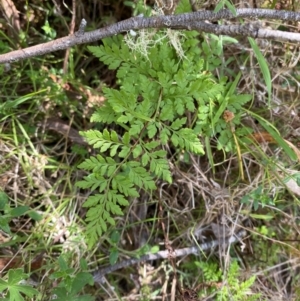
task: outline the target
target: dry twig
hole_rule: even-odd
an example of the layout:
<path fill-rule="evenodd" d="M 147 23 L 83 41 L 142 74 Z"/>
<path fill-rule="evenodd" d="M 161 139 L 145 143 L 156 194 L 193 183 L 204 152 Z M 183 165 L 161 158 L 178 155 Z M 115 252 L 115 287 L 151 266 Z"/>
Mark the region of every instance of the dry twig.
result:
<path fill-rule="evenodd" d="M 147 18 L 143 16 L 132 17 L 128 19 L 106 27 L 89 32 L 84 33 L 80 30 L 71 35 L 46 43 L 10 52 L 6 54 L 0 55 L 0 63 L 11 63 L 19 60 L 33 57 L 60 50 L 63 50 L 77 45 L 94 42 L 104 38 L 132 30 L 136 30 L 148 28 L 164 28 L 194 30 L 200 30 L 205 32 L 233 36 L 244 36 L 256 38 L 275 39 L 290 42 L 300 42 L 300 34 L 296 33 L 271 30 L 261 28 L 259 24 L 254 23 L 238 25 L 217 25 L 205 22 L 224 19 L 226 20 L 240 18 L 251 18 L 278 19 L 284 21 L 300 21 L 300 13 L 280 10 L 258 9 L 237 9 L 235 15 L 229 10 L 224 9 L 216 13 L 209 11 L 199 11 L 191 13 L 187 13 L 178 15 L 164 15 Z"/>

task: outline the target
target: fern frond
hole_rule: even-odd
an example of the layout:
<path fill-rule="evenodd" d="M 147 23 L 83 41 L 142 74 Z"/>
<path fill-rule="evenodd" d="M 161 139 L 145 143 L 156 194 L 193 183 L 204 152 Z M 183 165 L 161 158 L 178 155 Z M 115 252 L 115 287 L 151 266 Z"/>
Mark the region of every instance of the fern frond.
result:
<path fill-rule="evenodd" d="M 199 138 L 199 133 L 209 138 L 219 132 L 218 145 L 228 151 L 234 149 L 233 138 L 228 125 L 221 117 L 225 109 L 235 112 L 233 123 L 240 123 L 239 111 L 250 99 L 250 95 L 239 96 L 233 95 L 233 87 L 230 95 L 226 93 L 228 87 L 225 80 L 216 80 L 208 70 L 220 63 L 218 54 L 210 54 L 208 44 L 204 40 L 202 49 L 195 46 L 199 43 L 196 32 L 186 32 L 181 44 L 186 59 L 179 59 L 174 49 L 165 41 L 166 33 L 158 32 L 149 37 L 151 46 L 146 57 L 137 51 L 133 55 L 120 36 L 103 40 L 103 46 L 96 47 L 92 46 L 88 49 L 111 69 L 118 69 L 117 74 L 118 89 L 104 87 L 103 91 L 106 101 L 92 116 L 91 120 L 104 124 L 113 124 L 116 131 L 105 128 L 102 132 L 95 130 L 90 130 L 80 134 L 100 153 L 85 160 L 78 167 L 91 173 L 76 184 L 78 187 L 98 191 L 95 195 L 89 197 L 83 206 L 89 208 L 87 215 L 87 235 L 91 246 L 107 229 L 108 225 L 114 225 L 113 215 L 122 215 L 122 207 L 129 204 L 128 199 L 139 197 L 138 189 L 143 189 L 149 193 L 156 188 L 155 181 L 159 178 L 172 184 L 172 176 L 165 146 L 172 142 L 177 151 L 181 149 L 201 155 L 205 153 Z M 236 128 L 236 133 L 239 137 L 245 135 Z M 189 118 L 184 117 L 189 110 Z M 200 52 L 206 54 L 201 57 Z"/>

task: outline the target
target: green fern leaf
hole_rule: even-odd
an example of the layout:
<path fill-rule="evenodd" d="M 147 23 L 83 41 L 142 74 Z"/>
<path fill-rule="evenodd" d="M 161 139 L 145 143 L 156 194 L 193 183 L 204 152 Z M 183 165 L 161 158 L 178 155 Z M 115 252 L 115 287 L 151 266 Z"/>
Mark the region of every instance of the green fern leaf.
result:
<path fill-rule="evenodd" d="M 205 153 L 203 147 L 203 146 L 200 141 L 196 134 L 194 133 L 192 129 L 186 128 L 182 128 L 178 133 L 184 142 L 185 149 L 192 152 L 196 154 L 203 154 Z"/>
<path fill-rule="evenodd" d="M 112 226 L 115 226 L 115 221 L 111 216 L 109 213 L 106 218 L 107 222 Z M 115 213 L 119 215 L 121 214 Z M 116 212 L 115 210 L 114 212 Z"/>
<path fill-rule="evenodd" d="M 163 145 L 166 145 L 169 139 L 169 137 L 171 134 L 170 130 L 165 127 L 165 128 L 162 129 L 160 133 L 160 139 Z"/>
<path fill-rule="evenodd" d="M 125 199 L 123 195 L 115 193 L 114 192 L 112 200 L 114 204 L 119 204 L 121 206 L 128 206 L 129 204 L 129 202 Z M 118 213 L 115 211 L 115 214 L 122 215 L 124 214 L 122 213 L 124 212 L 120 211 Z M 116 210 L 119 210 L 117 209 L 116 208 L 115 206 L 115 209 Z"/>
<path fill-rule="evenodd" d="M 119 90 L 113 89 L 103 88 L 103 91 L 113 109 L 116 113 L 124 113 L 122 112 L 132 113 L 135 109 L 136 105 L 136 101 L 137 95 L 133 95 L 133 91 L 127 92 L 129 91 Z"/>
<path fill-rule="evenodd" d="M 173 123 L 172 121 L 171 127 L 173 130 L 177 130 L 181 128 L 182 128 L 183 125 L 185 125 L 187 119 L 185 116 L 184 118 L 180 118 L 176 119 Z"/>
<path fill-rule="evenodd" d="M 148 137 L 151 139 L 156 135 L 157 131 L 156 124 L 154 123 L 150 123 L 152 124 L 148 125 L 147 129 L 148 133 Z"/>
<path fill-rule="evenodd" d="M 142 146 L 140 145 L 138 145 L 133 149 L 132 154 L 133 154 L 133 158 L 135 158 L 135 159 L 141 155 L 143 151 Z"/>
<path fill-rule="evenodd" d="M 130 54 L 129 49 L 125 43 L 122 43 L 122 37 L 120 36 L 115 36 L 115 37 L 104 39 L 102 41 L 104 45 L 102 46 L 88 46 L 88 49 L 105 64 L 108 65 L 109 69 L 117 69 L 123 61 L 127 61 L 130 56 Z"/>
<path fill-rule="evenodd" d="M 120 158 L 125 158 L 129 153 L 131 149 L 129 149 L 131 148 L 127 146 L 123 146 L 121 149 L 121 153 L 120 151 L 118 155 Z"/>
<path fill-rule="evenodd" d="M 107 180 L 103 176 L 110 177 L 114 174 L 114 173 L 118 167 L 118 165 L 112 158 L 108 157 L 107 156 L 106 160 L 100 160 L 102 161 L 97 160 L 96 165 L 94 165 L 93 173 L 88 176 L 84 177 L 84 181 L 79 181 L 77 182 L 77 186 L 83 188 L 90 188 L 94 190 L 99 187 L 100 187 L 100 191 L 104 191 L 104 184 Z M 88 169 L 92 167 L 91 165 L 90 167 L 91 162 L 95 163 L 95 159 L 96 158 L 91 157 L 81 164 L 80 163 L 80 168 L 84 169 Z M 97 157 L 103 158 L 99 154 Z M 90 159 L 93 158 L 94 160 Z"/>
<path fill-rule="evenodd" d="M 118 216 L 123 215 L 123 213 L 120 207 L 119 206 L 119 205 L 112 203 L 107 203 L 106 206 L 107 210 L 109 210 L 109 214 L 107 214 L 107 219 L 109 219 L 114 220 L 111 218 L 111 214 L 120 215 Z"/>
<path fill-rule="evenodd" d="M 133 136 L 136 135 L 140 134 L 140 133 L 144 126 L 144 123 L 143 122 L 139 120 L 135 120 L 133 124 L 132 123 L 131 127 L 129 131 L 129 134 Z"/>
<path fill-rule="evenodd" d="M 99 237 L 103 236 L 102 235 L 102 230 L 97 223 L 93 223 L 91 222 L 87 225 L 86 230 L 86 237 L 88 245 L 88 248 L 91 249 L 99 241 Z"/>
<path fill-rule="evenodd" d="M 106 232 L 107 230 L 107 225 L 104 219 L 104 218 L 100 218 L 99 221 L 100 227 L 101 225 L 101 230 L 102 232 Z M 104 217 L 104 215 L 102 216 Z"/>
<path fill-rule="evenodd" d="M 100 47 L 89 47 L 90 51 L 112 69 L 118 69 L 117 74 L 118 89 L 104 87 L 103 91 L 106 101 L 92 116 L 91 121 L 102 123 L 103 131 L 91 130 L 81 134 L 90 145 L 99 150 L 101 155 L 93 156 L 81 163 L 78 167 L 91 173 L 78 182 L 78 187 L 96 190 L 96 194 L 88 198 L 84 205 L 89 209 L 87 215 L 87 234 L 90 247 L 114 222 L 113 215 L 122 215 L 123 206 L 129 206 L 128 198 L 139 197 L 138 188 L 150 192 L 156 188 L 154 181 L 158 178 L 171 183 L 172 177 L 166 151 L 162 148 L 172 142 L 177 152 L 181 149 L 201 155 L 204 151 L 198 135 L 211 137 L 218 133 L 218 146 L 228 151 L 234 149 L 233 138 L 225 121 L 220 117 L 226 108 L 235 113 L 236 135 L 239 137 L 247 135 L 239 131 L 238 125 L 240 121 L 241 107 L 250 100 L 250 96 L 238 96 L 233 94 L 234 87 L 228 93 L 228 85 L 225 80 L 218 81 L 208 70 L 219 64 L 218 51 L 213 50 L 216 55 L 212 56 L 208 43 L 204 42 L 201 51 L 198 46 L 197 32 L 187 32 L 181 42 L 187 60 L 178 59 L 176 51 L 163 40 L 163 33 L 159 32 L 150 39 L 162 41 L 152 45 L 146 58 L 136 50 L 133 56 L 121 36 L 105 39 Z M 201 58 L 200 51 L 208 56 Z M 113 124 L 114 131 L 106 124 Z M 185 116 L 189 110 L 189 121 Z M 194 128 L 188 128 L 192 124 Z M 216 45 L 217 41 L 212 40 Z"/>
<path fill-rule="evenodd" d="M 158 80 L 160 84 L 165 90 L 166 91 L 170 90 L 169 89 L 172 85 L 172 78 L 171 80 L 170 74 L 163 72 L 159 71 L 158 73 L 157 71 Z"/>
<path fill-rule="evenodd" d="M 194 112 L 195 111 L 195 107 L 194 100 L 192 97 L 186 96 L 185 100 L 186 104 L 187 111 L 188 109 L 190 112 Z"/>
<path fill-rule="evenodd" d="M 99 194 L 95 194 L 97 195 L 92 195 L 88 197 L 88 198 L 83 205 L 83 207 L 91 207 L 96 206 L 99 202 Z"/>
<path fill-rule="evenodd" d="M 231 95 L 230 99 L 228 100 L 228 104 L 227 109 L 235 113 L 235 112 L 239 112 L 243 106 L 253 98 L 252 95 L 248 94 L 243 94 L 245 95 Z"/>
<path fill-rule="evenodd" d="M 160 150 L 155 151 L 151 153 L 151 156 L 156 158 L 158 157 L 162 158 L 166 158 L 167 152 L 164 150 L 160 149 Z"/>
<path fill-rule="evenodd" d="M 166 99 L 168 100 L 163 101 L 161 107 L 162 105 L 162 107 L 160 115 L 160 120 L 163 121 L 173 121 L 174 119 L 174 113 L 175 115 L 173 103 L 170 99 Z"/>
<path fill-rule="evenodd" d="M 170 183 L 172 183 L 172 177 L 169 169 L 169 165 L 167 160 L 165 159 L 159 159 L 154 156 L 151 156 L 150 154 L 151 159 L 150 164 L 150 171 L 154 173 L 155 173 L 155 175 Z"/>
<path fill-rule="evenodd" d="M 175 61 L 174 59 L 166 59 L 168 60 L 163 60 L 163 69 L 166 73 L 167 74 L 172 74 L 177 72 L 178 65 Z"/>
<path fill-rule="evenodd" d="M 95 122 L 104 123 L 110 124 L 116 120 L 117 116 L 113 109 L 108 102 L 106 102 L 92 114 L 91 118 L 91 122 Z"/>
<path fill-rule="evenodd" d="M 152 190 L 156 189 L 156 186 L 152 176 L 147 172 L 145 168 L 143 168 L 139 162 L 131 161 L 124 165 L 126 166 L 123 167 L 128 167 L 129 171 L 128 176 L 133 182 L 136 185 L 141 188 L 144 188 L 148 190 Z"/>
<path fill-rule="evenodd" d="M 150 159 L 150 157 L 148 153 L 144 153 L 141 159 L 142 165 L 145 166 L 149 163 Z"/>
<path fill-rule="evenodd" d="M 77 166 L 80 168 L 84 170 L 93 170 L 93 172 L 97 172 L 99 169 L 99 163 L 100 165 L 104 163 L 105 163 L 105 159 L 100 155 L 96 155 L 98 156 L 96 157 L 91 156 L 91 157 L 87 159 L 79 165 Z"/>
<path fill-rule="evenodd" d="M 102 133 L 96 130 L 91 130 L 84 132 L 80 132 L 80 133 L 86 140 L 90 145 L 95 145 L 97 142 L 98 144 L 100 139 L 101 141 L 103 136 Z M 96 148 L 102 146 L 101 142 L 100 145 L 93 146 Z"/>
<path fill-rule="evenodd" d="M 86 208 L 93 207 L 97 209 L 95 210 L 89 210 L 87 216 L 88 217 L 94 219 L 97 215 L 102 213 L 103 209 L 103 207 L 101 206 L 99 206 L 99 204 L 103 204 L 105 202 L 106 198 L 105 194 L 96 194 L 92 196 L 89 196 L 87 200 L 83 205 L 83 207 L 88 207 Z"/>
<path fill-rule="evenodd" d="M 116 154 L 117 150 L 121 145 L 121 143 L 119 143 L 119 139 L 116 132 L 112 130 L 111 134 L 108 130 L 105 129 L 102 133 L 96 130 L 90 130 L 81 134 L 86 138 L 87 142 L 95 148 L 100 148 L 101 153 L 105 152 L 111 148 L 111 155 L 113 156 Z M 84 168 L 84 165 L 81 167 L 79 168 Z M 96 163 L 94 158 L 94 162 L 92 163 Z M 114 143 L 118 143 L 119 144 L 114 144 Z"/>
<path fill-rule="evenodd" d="M 186 75 L 187 73 L 183 69 L 179 69 L 181 70 L 178 70 L 177 74 L 174 75 L 174 80 L 175 80 L 177 85 L 183 88 L 185 88 L 189 83 L 190 82 L 186 79 Z"/>
<path fill-rule="evenodd" d="M 130 144 L 130 134 L 127 132 L 126 131 L 122 138 L 122 141 L 125 146 L 129 146 Z"/>
<path fill-rule="evenodd" d="M 174 132 L 171 137 L 171 140 L 174 146 L 177 147 L 179 144 L 181 148 L 185 148 L 184 147 L 183 139 L 182 138 L 178 136 L 176 132 Z"/>
<path fill-rule="evenodd" d="M 119 147 L 119 145 L 113 145 L 110 150 L 110 156 L 113 157 L 115 156 Z"/>
<path fill-rule="evenodd" d="M 125 124 L 133 120 L 134 116 L 130 115 L 132 114 L 125 113 L 125 115 L 121 115 L 117 120 L 118 123 L 122 123 Z"/>
<path fill-rule="evenodd" d="M 117 168 L 117 165 L 115 164 L 111 165 L 110 165 L 107 170 L 107 177 L 111 177 L 115 172 Z"/>
<path fill-rule="evenodd" d="M 107 65 L 109 69 L 116 69 L 119 67 L 123 60 L 120 58 L 116 58 L 115 56 L 111 55 L 108 54 L 109 50 L 109 48 L 104 46 L 96 47 L 98 46 L 88 46 L 88 49 L 97 57 Z"/>
<path fill-rule="evenodd" d="M 175 103 L 175 107 L 177 114 L 181 115 L 179 116 L 183 115 L 183 114 L 185 111 L 184 103 L 182 99 L 178 97 L 177 96 Z"/>
<path fill-rule="evenodd" d="M 115 190 L 117 190 L 124 194 L 126 196 L 138 197 L 139 195 L 139 194 L 134 186 L 133 182 L 125 176 L 121 174 L 117 174 L 114 178 L 113 176 L 111 183 L 112 183 L 112 188 Z"/>
<path fill-rule="evenodd" d="M 106 181 L 105 178 L 102 177 L 96 174 L 91 174 L 83 178 L 85 179 L 81 181 L 77 181 L 76 186 L 85 189 L 87 189 L 90 188 L 92 192 L 93 191 L 101 186 L 101 184 L 105 182 Z"/>
<path fill-rule="evenodd" d="M 154 141 L 153 139 L 153 141 L 145 143 L 144 146 L 148 151 L 150 151 L 158 147 L 160 144 L 158 141 Z"/>
<path fill-rule="evenodd" d="M 88 198 L 87 202 L 84 203 L 84 207 L 90 207 L 87 213 L 86 217 L 86 221 L 89 222 L 87 228 L 87 234 L 89 245 L 94 245 L 96 237 L 101 236 L 103 232 L 107 231 L 107 222 L 111 225 L 115 225 L 115 221 L 111 216 L 111 214 L 124 215 L 120 207 L 121 206 L 128 206 L 128 202 L 122 194 L 118 194 L 116 190 L 111 189 L 105 194 L 97 194 Z M 96 230 L 96 234 L 91 232 Z"/>

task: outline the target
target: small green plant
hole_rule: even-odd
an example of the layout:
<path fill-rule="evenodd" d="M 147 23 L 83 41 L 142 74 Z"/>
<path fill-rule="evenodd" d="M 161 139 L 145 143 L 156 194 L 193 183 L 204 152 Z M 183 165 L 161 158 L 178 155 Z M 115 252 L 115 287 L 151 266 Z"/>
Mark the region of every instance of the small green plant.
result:
<path fill-rule="evenodd" d="M 130 199 L 138 197 L 140 189 L 150 192 L 156 189 L 156 181 L 160 179 L 172 183 L 172 171 L 168 157 L 181 152 L 203 155 L 204 151 L 200 136 L 211 137 L 219 135 L 219 148 L 223 148 L 227 151 L 235 150 L 232 128 L 223 118 L 224 111 L 229 110 L 235 114 L 231 124 L 238 125 L 241 115 L 240 108 L 252 98 L 248 95 L 236 96 L 234 92 L 237 82 L 227 84 L 226 78 L 218 80 L 204 68 L 204 61 L 196 37 L 198 33 L 187 31 L 180 41 L 185 59 L 180 59 L 174 49 L 170 47 L 166 34 L 158 32 L 152 35 L 153 43 L 146 56 L 129 48 L 120 36 L 103 40 L 103 46 L 89 47 L 90 51 L 111 69 L 117 69 L 118 89 L 103 88 L 106 101 L 92 116 L 91 120 L 102 125 L 104 131 L 90 130 L 81 134 L 99 153 L 85 160 L 79 167 L 90 173 L 77 183 L 79 188 L 90 189 L 96 193 L 88 198 L 83 207 L 89 208 L 87 215 L 87 234 L 89 246 L 94 245 L 103 232 L 107 231 L 107 225 L 116 225 L 112 215 L 122 215 L 125 207 L 129 205 Z M 235 135 L 244 135 L 250 132 L 237 130 Z M 168 148 L 173 150 L 174 154 L 168 154 Z"/>
<path fill-rule="evenodd" d="M 253 284 L 255 280 L 255 276 L 251 277 L 244 281 L 240 280 L 241 275 L 240 268 L 237 261 L 232 261 L 228 269 L 228 272 L 224 274 L 220 269 L 217 264 L 209 261 L 207 262 L 201 261 L 203 262 L 195 262 L 196 266 L 202 270 L 204 281 L 209 283 L 213 283 L 222 281 L 222 286 L 217 289 L 212 285 L 212 289 L 211 292 L 216 292 L 216 299 L 214 300 L 221 301 L 233 300 L 236 301 L 254 301 L 259 300 L 260 295 L 250 293 L 250 289 Z"/>
<path fill-rule="evenodd" d="M 23 283 L 29 276 L 28 274 L 24 273 L 23 269 L 10 269 L 7 276 L 7 280 L 0 279 L 0 293 L 4 293 L 5 298 L 1 298 L 1 300 L 14 301 L 24 301 L 24 295 L 28 297 L 32 298 L 33 296 L 38 294 L 38 291 L 30 286 Z"/>
<path fill-rule="evenodd" d="M 254 190 L 250 193 L 242 197 L 241 203 L 248 204 L 253 204 L 253 208 L 256 212 L 261 205 L 262 209 L 264 206 L 269 205 L 274 205 L 274 201 L 273 200 L 267 193 L 263 191 L 263 186 L 260 185 Z"/>
<path fill-rule="evenodd" d="M 49 278 L 50 280 L 54 280 L 58 283 L 57 287 L 51 289 L 50 294 L 55 297 L 55 300 L 66 301 L 92 301 L 96 299 L 88 294 L 81 294 L 82 290 L 88 285 L 93 285 L 94 283 L 93 277 L 89 272 L 85 272 L 88 268 L 85 260 L 81 259 L 80 264 L 80 270 L 79 272 L 69 266 L 63 255 L 61 255 L 57 260 L 59 270 L 51 274 Z M 9 269 L 7 275 L 0 280 L 0 299 L 10 301 L 23 301 L 29 299 L 24 299 L 24 297 L 29 298 L 33 298 L 34 295 L 36 300 L 42 300 L 38 290 L 37 290 L 30 285 L 30 280 L 27 281 L 31 274 L 23 272 L 23 269 Z"/>
<path fill-rule="evenodd" d="M 234 260 L 230 265 L 228 273 L 223 280 L 226 280 L 227 284 L 222 286 L 221 290 L 217 293 L 217 301 L 233 300 L 234 301 L 254 301 L 259 300 L 261 294 L 253 294 L 250 290 L 251 286 L 253 285 L 255 280 L 255 276 L 253 276 L 248 279 L 244 281 L 239 280 L 240 273 L 240 269 L 238 263 Z"/>
<path fill-rule="evenodd" d="M 9 199 L 6 193 L 0 191 L 0 229 L 4 231 L 9 234 L 11 234 L 11 232 L 9 224 L 12 219 L 27 214 L 33 219 L 37 221 L 38 221 L 42 218 L 41 217 L 38 213 L 34 211 L 30 211 L 30 207 L 26 206 L 11 207 L 9 203 Z"/>
<path fill-rule="evenodd" d="M 55 281 L 60 281 L 58 286 L 52 291 L 56 296 L 55 300 L 60 301 L 93 301 L 95 298 L 89 295 L 78 295 L 81 290 L 88 284 L 93 286 L 94 281 L 92 276 L 90 273 L 84 272 L 75 273 L 75 269 L 69 267 L 66 261 L 63 256 L 60 256 L 58 260 L 60 270 L 50 275 L 50 279 L 57 280 Z M 81 259 L 81 270 L 87 270 L 87 265 L 85 261 Z"/>

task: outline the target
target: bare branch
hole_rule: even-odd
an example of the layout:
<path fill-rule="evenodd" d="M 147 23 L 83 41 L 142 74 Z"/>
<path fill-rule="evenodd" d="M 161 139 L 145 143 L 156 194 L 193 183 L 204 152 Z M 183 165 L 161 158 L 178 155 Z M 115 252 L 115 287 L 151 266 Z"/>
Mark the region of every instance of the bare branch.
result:
<path fill-rule="evenodd" d="M 103 28 L 89 32 L 84 33 L 81 28 L 77 33 L 46 43 L 11 52 L 6 54 L 0 55 L 0 63 L 10 63 L 19 60 L 33 57 L 60 50 L 63 50 L 77 45 L 94 42 L 110 36 L 131 30 L 136 30 L 148 28 L 164 28 L 185 29 L 190 30 L 195 29 L 207 32 L 212 32 L 218 34 L 235 35 L 245 35 L 257 38 L 278 38 L 285 41 L 289 41 L 300 42 L 300 34 L 288 33 L 281 34 L 277 30 L 272 34 L 272 30 L 259 29 L 257 25 L 253 24 L 221 26 L 203 22 L 204 21 L 214 21 L 223 19 L 246 18 L 251 18 L 278 19 L 286 21 L 300 21 L 300 13 L 280 10 L 254 9 L 238 9 L 235 16 L 230 10 L 222 10 L 217 13 L 210 11 L 200 11 L 178 15 L 167 15 L 148 18 L 141 16 L 134 17 Z"/>
<path fill-rule="evenodd" d="M 240 36 L 268 39 L 279 40 L 286 42 L 295 43 L 300 42 L 300 34 L 291 32 L 282 31 L 260 28 L 260 25 L 256 23 L 248 23 L 237 25 L 217 25 L 209 23 L 201 22 L 194 22 L 193 24 L 188 26 L 183 24 L 181 26 L 171 27 L 174 29 L 180 29 L 197 30 L 202 31 L 208 33 L 213 33 L 217 35 Z"/>
<path fill-rule="evenodd" d="M 147 254 L 138 258 L 132 258 L 118 263 L 111 266 L 101 268 L 93 273 L 94 281 L 98 283 L 102 283 L 103 278 L 106 274 L 111 273 L 122 268 L 137 264 L 144 261 L 151 261 L 161 259 L 167 259 L 170 254 L 168 250 L 164 250 L 158 252 L 154 254 Z M 198 254 L 205 251 L 211 250 L 215 248 L 220 245 L 220 240 L 213 240 L 213 241 L 202 244 L 198 246 L 189 247 L 181 249 L 174 249 L 174 257 L 181 257 L 186 256 L 192 254 Z M 238 242 L 242 242 L 242 238 L 244 238 L 247 234 L 246 230 L 241 230 L 236 234 L 227 238 L 226 239 L 226 244 L 230 244 Z"/>
<path fill-rule="evenodd" d="M 202 31 L 208 33 L 213 33 L 217 35 L 239 36 L 243 36 L 257 38 L 259 33 L 260 26 L 256 23 L 250 23 L 235 25 L 219 25 L 203 22 L 193 22 L 192 24 L 188 25 L 183 24 L 175 27 L 171 27 L 174 29 L 180 29 L 197 30 Z M 299 36 L 299 42 L 300 40 L 300 34 Z"/>

